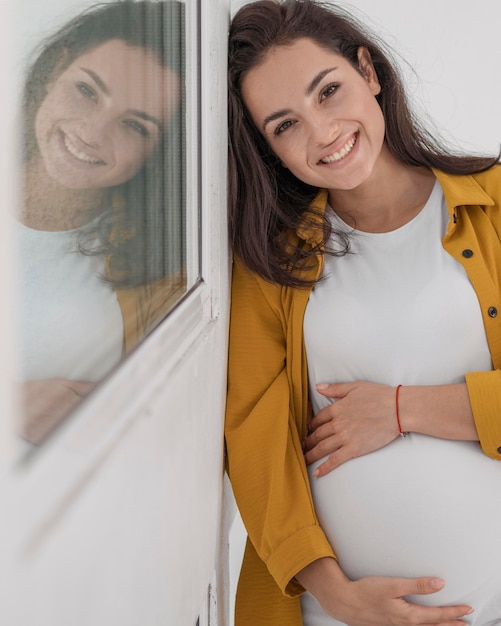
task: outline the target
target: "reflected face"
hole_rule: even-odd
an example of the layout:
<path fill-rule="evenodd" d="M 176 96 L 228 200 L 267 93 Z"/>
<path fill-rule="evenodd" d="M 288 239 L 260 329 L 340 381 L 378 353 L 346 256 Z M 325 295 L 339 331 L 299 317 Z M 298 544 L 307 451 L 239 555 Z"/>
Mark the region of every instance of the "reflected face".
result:
<path fill-rule="evenodd" d="M 148 155 L 153 151 L 163 132 L 164 126 L 179 103 L 180 93 L 180 80 L 176 73 L 160 65 L 152 53 L 142 48 L 132 47 L 120 40 L 114 38 L 82 54 L 47 86 L 47 94 L 35 117 L 35 131 L 39 149 L 47 174 L 64 187 L 78 189 L 111 187 L 126 182 L 139 171 Z"/>
<path fill-rule="evenodd" d="M 380 93 L 380 86 L 367 51 L 361 47 L 358 52 L 360 72 L 343 57 L 320 46 L 313 40 L 302 38 L 289 45 L 271 49 L 262 63 L 248 72 L 242 83 L 243 98 L 254 122 L 282 163 L 299 179 L 313 186 L 340 190 L 354 189 L 369 179 L 382 151 L 385 133 L 385 125 L 383 115 L 375 96 Z"/>

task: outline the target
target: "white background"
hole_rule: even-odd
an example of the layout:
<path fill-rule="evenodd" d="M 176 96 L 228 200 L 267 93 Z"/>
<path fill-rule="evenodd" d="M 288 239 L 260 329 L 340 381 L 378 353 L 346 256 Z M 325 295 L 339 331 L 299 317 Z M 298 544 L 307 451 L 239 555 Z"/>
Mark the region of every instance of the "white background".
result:
<path fill-rule="evenodd" d="M 9 433 L 5 424 L 0 430 L 0 504 L 4 515 L 0 528 L 1 624 L 53 626 L 138 626 L 193 626 L 215 569 L 224 605 L 224 572 L 219 571 L 226 542 L 224 525 L 219 536 L 222 462 L 221 435 L 224 383 L 227 292 L 227 262 L 224 216 L 225 38 L 228 0 L 204 0 L 203 39 L 205 77 L 201 104 L 206 131 L 203 156 L 204 264 L 207 281 L 205 291 L 156 332 L 113 381 L 107 398 L 104 388 L 85 412 L 46 447 L 30 466 L 12 471 L 5 445 Z M 501 141 L 499 49 L 501 22 L 501 0 L 421 0 L 359 0 L 342 4 L 367 13 L 374 28 L 411 63 L 419 78 L 409 78 L 411 93 L 464 150 L 496 152 Z M 12 96 L 27 49 L 42 35 L 73 14 L 74 0 L 0 0 L 0 66 L 4 86 L 0 107 L 0 179 L 4 212 L 13 201 L 13 176 Z M 0 278 L 3 291 L 8 280 L 8 241 L 0 228 Z M 202 310 L 174 352 L 169 346 L 173 337 L 193 319 L 187 313 L 200 303 Z M 121 392 L 132 381 L 138 381 L 133 406 L 120 406 Z M 12 320 L 1 318 L 2 346 L 11 334 Z M 218 613 L 223 626 L 225 610 L 220 603 Z M 1 399 L 4 403 L 8 387 L 4 383 Z M 9 416 L 4 404 L 0 419 Z M 57 18 L 46 16 L 52 9 Z M 151 378 L 149 386 L 140 382 Z"/>

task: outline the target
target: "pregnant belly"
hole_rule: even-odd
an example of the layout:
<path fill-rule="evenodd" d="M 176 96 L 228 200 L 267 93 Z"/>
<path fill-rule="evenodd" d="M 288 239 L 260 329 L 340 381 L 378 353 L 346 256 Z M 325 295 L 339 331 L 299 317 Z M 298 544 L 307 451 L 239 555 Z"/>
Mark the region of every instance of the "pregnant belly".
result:
<path fill-rule="evenodd" d="M 341 566 L 349 577 L 354 579 L 370 575 L 414 577 L 421 576 L 439 576 L 447 582 L 445 588 L 435 595 L 410 598 L 422 604 L 471 603 L 477 611 L 493 603 L 501 608 L 501 567 L 498 560 L 501 550 L 501 463 L 486 457 L 476 442 L 453 442 L 415 434 L 404 439 L 399 438 L 381 450 L 346 463 L 326 476 L 318 479 L 311 477 L 311 472 L 320 462 L 310 467 L 310 481 L 316 508 L 321 524 L 337 555 Z"/>

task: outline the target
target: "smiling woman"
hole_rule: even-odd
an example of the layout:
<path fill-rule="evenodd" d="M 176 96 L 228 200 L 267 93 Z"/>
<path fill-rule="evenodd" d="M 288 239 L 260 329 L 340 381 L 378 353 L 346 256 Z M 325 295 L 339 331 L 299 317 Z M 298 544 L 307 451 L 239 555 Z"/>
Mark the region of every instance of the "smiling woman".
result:
<path fill-rule="evenodd" d="M 178 74 L 169 68 L 162 67 L 152 54 L 143 48 L 128 46 L 123 40 L 113 39 L 81 55 L 56 79 L 49 84 L 46 97 L 39 108 L 35 120 L 36 137 L 41 157 L 38 163 L 54 181 L 65 188 L 80 189 L 91 189 L 116 186 L 130 180 L 140 169 L 157 144 L 163 132 L 164 122 L 170 119 L 180 100 L 180 80 Z"/>
<path fill-rule="evenodd" d="M 23 201 L 16 219 L 20 332 L 16 382 L 21 404 L 20 435 L 32 443 L 39 443 L 164 315 L 185 290 L 184 247 L 182 243 L 185 186 L 183 159 L 184 5 L 176 1 L 148 2 L 126 0 L 99 5 L 76 17 L 43 44 L 27 75 L 24 93 L 23 176 Z"/>
<path fill-rule="evenodd" d="M 279 48 L 257 68 L 250 70 L 242 86 L 242 94 L 257 127 L 263 129 L 263 135 L 282 163 L 295 176 L 312 186 L 323 187 L 335 185 L 338 190 L 355 188 L 373 167 L 383 145 L 385 128 L 382 112 L 375 98 L 380 92 L 381 88 L 366 48 L 360 48 L 358 55 L 359 69 L 342 57 L 333 55 L 309 39 L 304 38 L 287 47 Z M 305 85 L 305 91 L 291 89 L 298 81 Z M 286 110 L 280 106 L 283 101 L 289 102 Z M 351 122 L 341 125 L 340 121 L 345 119 Z M 330 166 L 339 163 L 335 170 Z M 350 154 L 350 167 L 347 159 Z"/>
<path fill-rule="evenodd" d="M 227 467 L 248 537 L 236 601 L 236 626 L 279 624 L 311 626 L 435 624 L 486 626 L 501 623 L 501 573 L 491 554 L 500 551 L 501 426 L 501 327 L 496 320 L 500 301 L 501 168 L 498 157 L 459 153 L 447 147 L 410 109 L 398 68 L 384 44 L 338 5 L 314 0 L 255 0 L 235 13 L 229 35 L 229 205 L 234 263 L 232 288 L 226 428 Z"/>

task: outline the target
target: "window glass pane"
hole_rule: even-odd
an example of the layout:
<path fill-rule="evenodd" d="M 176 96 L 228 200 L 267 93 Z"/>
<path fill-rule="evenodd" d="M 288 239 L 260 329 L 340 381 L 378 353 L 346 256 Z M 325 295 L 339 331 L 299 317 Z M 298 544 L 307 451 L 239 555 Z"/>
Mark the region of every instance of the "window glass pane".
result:
<path fill-rule="evenodd" d="M 23 63 L 29 44 L 40 42 L 28 56 L 20 87 L 20 202 L 13 224 L 16 256 L 17 350 L 15 378 L 20 404 L 19 432 L 22 438 L 36 445 L 155 327 L 199 276 L 186 262 L 199 252 L 187 249 L 187 225 L 194 220 L 186 215 L 186 142 L 185 3 L 174 0 L 150 1 L 123 0 L 90 6 L 75 1 L 70 11 L 68 2 L 25 0 L 18 7 L 22 46 L 19 56 Z"/>

